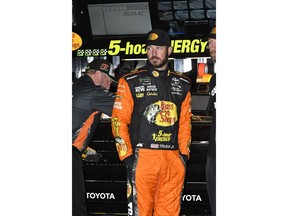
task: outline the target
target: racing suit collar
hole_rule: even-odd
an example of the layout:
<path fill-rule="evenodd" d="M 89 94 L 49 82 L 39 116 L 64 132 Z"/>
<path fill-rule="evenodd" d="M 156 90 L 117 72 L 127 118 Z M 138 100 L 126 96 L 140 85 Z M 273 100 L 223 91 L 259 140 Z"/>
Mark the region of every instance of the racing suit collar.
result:
<path fill-rule="evenodd" d="M 147 70 L 149 75 L 155 77 L 168 77 L 170 72 L 168 69 L 162 70 L 155 69 L 153 66 L 148 63 L 147 66 Z"/>

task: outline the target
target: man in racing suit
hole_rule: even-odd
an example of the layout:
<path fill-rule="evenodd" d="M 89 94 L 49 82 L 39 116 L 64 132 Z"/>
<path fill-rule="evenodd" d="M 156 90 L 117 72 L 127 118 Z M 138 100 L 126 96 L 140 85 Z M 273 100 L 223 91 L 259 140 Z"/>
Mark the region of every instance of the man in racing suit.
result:
<path fill-rule="evenodd" d="M 86 195 L 82 159 L 81 155 L 84 153 L 88 146 L 94 133 L 95 129 L 98 124 L 102 112 L 110 116 L 111 116 L 115 96 L 114 93 L 108 91 L 110 85 L 116 82 L 112 72 L 111 63 L 104 60 L 95 60 L 87 65 L 85 75 L 74 81 L 72 89 L 73 93 L 72 104 L 72 175 L 72 216 L 88 216 L 86 205 Z"/>
<path fill-rule="evenodd" d="M 168 70 L 168 57 L 172 52 L 169 35 L 161 30 L 157 29 L 148 32 L 146 42 L 148 63 L 145 67 L 135 70 L 119 79 L 117 93 L 112 114 L 112 130 L 120 160 L 125 162 L 127 169 L 127 183 L 128 215 L 141 216 L 175 216 L 180 214 L 181 196 L 184 185 L 184 180 L 186 169 L 186 162 L 189 157 L 189 149 L 191 141 L 191 104 L 190 83 L 189 79 L 180 74 Z"/>

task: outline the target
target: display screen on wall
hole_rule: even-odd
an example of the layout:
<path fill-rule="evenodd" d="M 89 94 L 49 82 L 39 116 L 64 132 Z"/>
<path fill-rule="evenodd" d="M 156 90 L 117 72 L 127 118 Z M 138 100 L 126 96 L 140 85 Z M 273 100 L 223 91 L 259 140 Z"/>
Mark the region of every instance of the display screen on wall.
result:
<path fill-rule="evenodd" d="M 93 36 L 116 35 L 146 34 L 147 32 L 151 30 L 151 21 L 148 2 L 136 2 L 134 3 L 122 3 L 92 4 L 88 4 L 88 9 L 92 32 Z"/>

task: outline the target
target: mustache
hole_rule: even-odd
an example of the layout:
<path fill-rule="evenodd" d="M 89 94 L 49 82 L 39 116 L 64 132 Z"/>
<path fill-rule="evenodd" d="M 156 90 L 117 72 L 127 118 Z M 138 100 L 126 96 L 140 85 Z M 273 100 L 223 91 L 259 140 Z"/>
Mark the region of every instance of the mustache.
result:
<path fill-rule="evenodd" d="M 162 60 L 160 58 L 156 56 L 152 56 L 150 59 L 150 60 L 155 59 Z"/>

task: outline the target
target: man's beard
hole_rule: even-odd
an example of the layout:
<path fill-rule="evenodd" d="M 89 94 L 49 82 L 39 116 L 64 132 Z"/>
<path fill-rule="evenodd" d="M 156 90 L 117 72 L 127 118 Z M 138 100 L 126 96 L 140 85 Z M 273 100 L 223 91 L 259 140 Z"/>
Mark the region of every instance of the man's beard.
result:
<path fill-rule="evenodd" d="M 164 66 L 168 61 L 168 52 L 166 52 L 166 56 L 165 57 L 162 61 L 157 57 L 156 56 L 152 56 L 148 61 L 154 68 L 160 68 Z M 161 61 L 159 63 L 159 61 L 155 62 L 153 62 L 153 59 L 157 59 Z"/>

